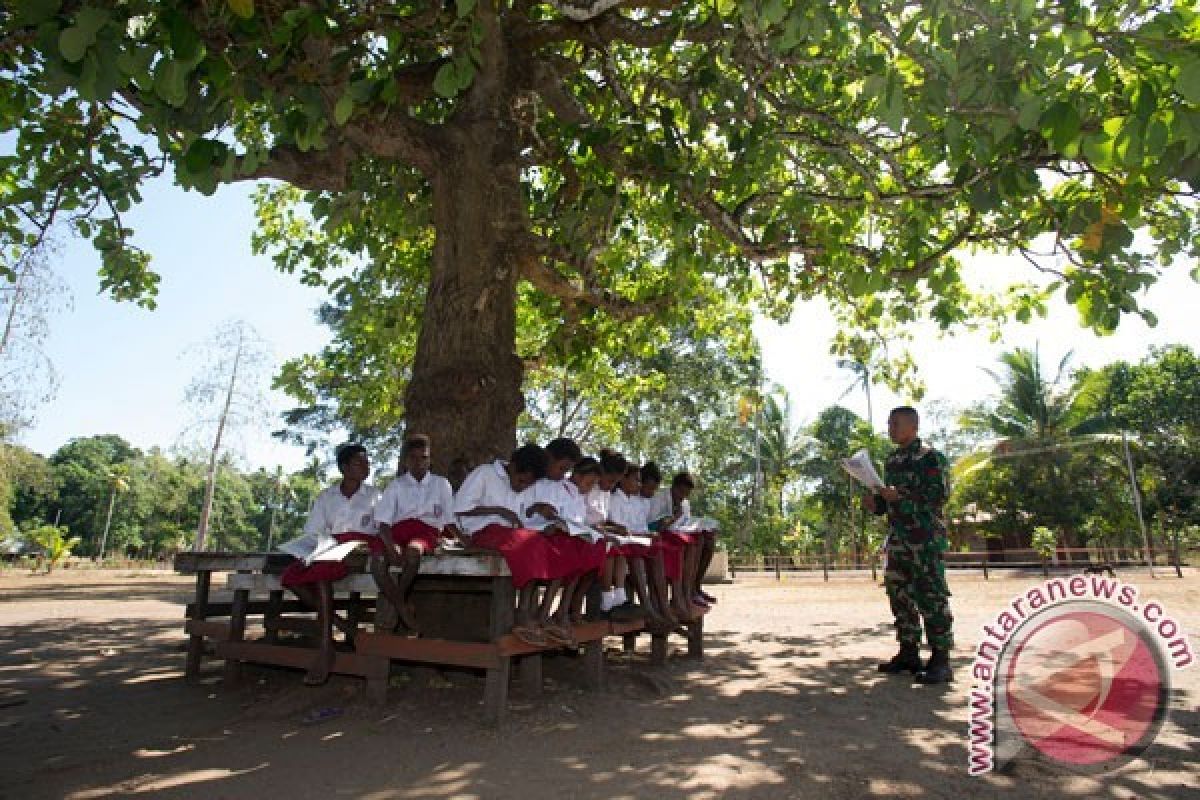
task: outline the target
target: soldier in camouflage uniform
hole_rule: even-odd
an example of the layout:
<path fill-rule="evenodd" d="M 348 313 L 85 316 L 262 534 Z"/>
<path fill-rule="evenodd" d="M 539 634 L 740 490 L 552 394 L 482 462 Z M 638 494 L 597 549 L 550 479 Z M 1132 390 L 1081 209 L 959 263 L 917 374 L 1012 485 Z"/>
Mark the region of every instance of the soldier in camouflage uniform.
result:
<path fill-rule="evenodd" d="M 917 435 L 919 417 L 915 409 L 906 406 L 893 409 L 888 420 L 889 436 L 898 447 L 886 460 L 884 478 L 887 485 L 863 501 L 871 511 L 888 516 L 889 530 L 886 547 L 885 587 L 895 621 L 901 651 L 890 661 L 879 665 L 879 671 L 892 674 L 910 670 L 920 683 L 944 683 L 953 679 L 949 664 L 949 652 L 953 645 L 952 622 L 943 558 L 948 545 L 942 510 L 948 491 L 946 478 L 947 462 L 941 453 L 923 444 Z M 923 667 L 919 655 L 923 621 L 933 655 Z"/>

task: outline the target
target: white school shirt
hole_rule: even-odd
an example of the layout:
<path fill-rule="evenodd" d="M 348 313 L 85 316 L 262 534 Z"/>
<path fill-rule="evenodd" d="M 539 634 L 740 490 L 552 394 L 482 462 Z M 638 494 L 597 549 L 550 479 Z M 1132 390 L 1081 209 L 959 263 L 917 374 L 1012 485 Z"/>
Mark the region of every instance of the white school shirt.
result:
<path fill-rule="evenodd" d="M 374 519 L 374 511 L 381 494 L 378 489 L 365 483 L 348 499 L 342 492 L 340 484 L 322 490 L 317 496 L 304 527 L 304 533 L 323 538 L 347 532 L 374 534 L 378 531 Z"/>
<path fill-rule="evenodd" d="M 585 498 L 585 513 L 584 522 L 588 525 L 594 526 L 602 524 L 609 520 L 609 509 L 611 501 L 611 492 L 603 489 L 598 484 L 589 491 Z"/>
<path fill-rule="evenodd" d="M 440 530 L 454 522 L 454 505 L 453 492 L 448 479 L 428 472 L 421 481 L 417 481 L 412 475 L 406 472 L 395 479 L 387 486 L 375 508 L 375 520 L 389 526 L 406 519 L 416 519 Z"/>
<path fill-rule="evenodd" d="M 648 525 L 664 517 L 669 517 L 673 514 L 671 497 L 668 490 L 661 490 L 650 498 L 639 497 L 643 504 Z"/>
<path fill-rule="evenodd" d="M 645 507 L 640 498 L 627 496 L 622 489 L 618 488 L 612 492 L 609 507 L 609 521 L 621 525 L 631 533 L 647 533 L 648 529 L 645 514 Z"/>
<path fill-rule="evenodd" d="M 497 515 L 475 516 L 461 516 L 465 513 L 481 506 L 503 507 L 512 511 L 520 518 L 523 510 L 523 497 L 526 493 L 513 492 L 505 461 L 497 460 L 492 463 L 479 466 L 469 474 L 454 497 L 454 511 L 458 516 L 460 528 L 468 536 L 473 535 L 492 523 L 511 527 L 511 522 Z"/>
<path fill-rule="evenodd" d="M 577 498 L 582 503 L 577 487 L 567 479 L 556 480 L 542 478 L 522 493 L 523 511 L 523 519 L 533 521 L 535 516 L 540 521 L 540 515 L 528 513 L 529 508 L 538 503 L 545 503 L 553 507 L 558 515 L 566 519 L 577 519 L 571 512 Z M 577 520 L 582 523 L 582 514 L 579 514 Z"/>

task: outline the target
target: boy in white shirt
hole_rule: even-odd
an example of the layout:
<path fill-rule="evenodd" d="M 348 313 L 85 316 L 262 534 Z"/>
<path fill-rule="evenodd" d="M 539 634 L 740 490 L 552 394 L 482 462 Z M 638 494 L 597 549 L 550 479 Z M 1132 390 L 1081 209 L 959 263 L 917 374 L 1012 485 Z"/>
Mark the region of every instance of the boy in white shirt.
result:
<path fill-rule="evenodd" d="M 387 577 L 400 603 L 397 607 L 399 619 L 410 631 L 416 632 L 418 628 L 410 599 L 411 591 L 419 570 L 422 555 L 437 548 L 442 536 L 457 536 L 457 527 L 453 514 L 453 492 L 447 479 L 429 472 L 431 455 L 429 436 L 414 434 L 406 438 L 402 449 L 401 472 L 385 489 L 375 509 L 375 515 L 390 563 L 401 568 L 400 577 L 393 582 L 389 571 Z M 393 593 L 387 592 L 390 600 Z"/>
<path fill-rule="evenodd" d="M 343 477 L 337 485 L 327 488 L 318 494 L 304 528 L 305 535 L 314 538 L 314 550 L 323 548 L 331 539 L 340 542 L 361 541 L 367 544 L 373 554 L 382 554 L 384 544 L 374 533 L 374 508 L 379 498 L 379 491 L 365 482 L 370 473 L 370 464 L 365 448 L 357 444 L 350 444 L 337 449 L 337 466 Z M 282 585 L 292 590 L 303 602 L 317 610 L 317 625 L 321 638 L 317 656 L 304 678 L 305 685 L 321 685 L 327 681 L 335 658 L 332 626 L 340 623 L 334 612 L 332 584 L 348 575 L 348 569 L 341 561 L 315 561 L 308 566 L 299 558 L 287 567 L 281 577 Z"/>

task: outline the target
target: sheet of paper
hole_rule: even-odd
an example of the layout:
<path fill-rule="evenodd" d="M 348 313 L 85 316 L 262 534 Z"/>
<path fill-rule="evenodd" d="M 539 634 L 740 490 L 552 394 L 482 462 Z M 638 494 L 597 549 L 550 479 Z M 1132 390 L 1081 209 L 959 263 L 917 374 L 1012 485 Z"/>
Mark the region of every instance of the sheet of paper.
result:
<path fill-rule="evenodd" d="M 868 453 L 865 448 L 859 450 L 849 458 L 841 459 L 841 465 L 854 479 L 867 488 L 877 490 L 883 487 L 883 483 Z"/>
<path fill-rule="evenodd" d="M 306 560 L 307 565 L 317 562 L 339 562 L 360 546 L 365 546 L 365 542 L 353 541 L 338 544 L 335 540 L 330 540 L 329 544 L 314 551 Z"/>
<path fill-rule="evenodd" d="M 298 559 L 305 560 L 317 548 L 318 542 L 317 536 L 312 534 L 305 534 L 301 536 L 278 545 L 277 549 Z"/>
<path fill-rule="evenodd" d="M 550 520 L 540 515 L 534 515 L 528 518 L 527 524 L 531 529 L 543 531 L 553 528 L 563 530 L 570 535 L 580 537 L 592 542 L 598 541 L 604 538 L 603 534 L 590 527 L 568 519 Z"/>
<path fill-rule="evenodd" d="M 692 533 L 706 531 L 712 531 L 714 532 L 718 530 L 718 524 L 716 520 L 708 517 L 690 518 L 691 517 L 680 520 L 668 529 L 682 533 Z"/>

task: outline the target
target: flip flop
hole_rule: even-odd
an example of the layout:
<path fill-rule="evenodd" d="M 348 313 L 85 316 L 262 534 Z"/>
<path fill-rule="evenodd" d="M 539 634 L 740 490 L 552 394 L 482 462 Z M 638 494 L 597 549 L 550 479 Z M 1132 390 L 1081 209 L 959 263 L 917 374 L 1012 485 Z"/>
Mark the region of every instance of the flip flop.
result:
<path fill-rule="evenodd" d="M 577 640 L 571 632 L 563 626 L 553 623 L 547 623 L 542 626 L 546 634 L 549 639 L 569 648 L 576 648 L 579 644 Z"/>
<path fill-rule="evenodd" d="M 544 648 L 549 644 L 546 633 L 540 628 L 527 625 L 515 625 L 511 630 L 512 634 L 518 639 L 524 643 L 532 646 Z"/>

